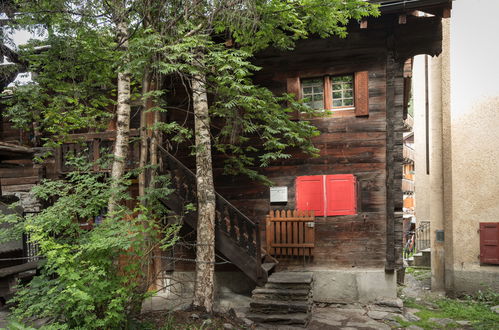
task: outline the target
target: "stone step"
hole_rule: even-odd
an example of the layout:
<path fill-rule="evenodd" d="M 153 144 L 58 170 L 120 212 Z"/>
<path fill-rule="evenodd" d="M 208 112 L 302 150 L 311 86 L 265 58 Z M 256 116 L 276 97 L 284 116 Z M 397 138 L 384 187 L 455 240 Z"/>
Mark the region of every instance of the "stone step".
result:
<path fill-rule="evenodd" d="M 246 314 L 246 318 L 258 323 L 272 323 L 290 325 L 294 324 L 295 325 L 305 325 L 309 322 L 310 315 L 306 313 L 282 314 L 270 314 L 252 313 Z"/>
<path fill-rule="evenodd" d="M 290 313 L 307 313 L 311 308 L 311 304 L 307 301 L 285 301 L 262 299 L 253 299 L 250 304 L 250 308 L 251 312 L 258 313 L 264 313 L 268 314 L 275 313 L 283 314 Z"/>
<path fill-rule="evenodd" d="M 427 250 L 424 250 L 414 255 L 414 259 L 413 266 L 423 266 L 430 267 L 431 265 L 431 251 Z"/>
<path fill-rule="evenodd" d="M 311 284 L 313 280 L 313 274 L 306 272 L 278 272 L 271 275 L 268 279 L 268 283 L 277 284 Z"/>
<path fill-rule="evenodd" d="M 292 284 L 280 283 L 266 283 L 264 287 L 267 289 L 273 289 L 292 290 L 311 290 L 312 287 L 311 284 L 296 284 L 290 283 Z"/>
<path fill-rule="evenodd" d="M 257 288 L 253 290 L 252 295 L 253 298 L 259 300 L 257 299 L 278 300 L 285 301 L 290 300 L 307 301 L 310 297 L 310 289 L 284 289 L 268 288 Z"/>
<path fill-rule="evenodd" d="M 276 266 L 276 263 L 272 262 L 265 262 L 261 264 L 262 269 L 268 273 Z"/>

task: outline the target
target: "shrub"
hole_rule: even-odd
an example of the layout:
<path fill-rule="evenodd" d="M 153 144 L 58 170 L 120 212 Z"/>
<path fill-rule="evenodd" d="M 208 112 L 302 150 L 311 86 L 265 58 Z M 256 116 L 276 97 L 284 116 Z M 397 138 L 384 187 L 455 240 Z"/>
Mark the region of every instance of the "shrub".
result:
<path fill-rule="evenodd" d="M 66 180 L 46 181 L 32 190 L 40 200 L 50 201 L 51 205 L 38 214 L 23 219 L 14 215 L 0 216 L 3 221 L 14 224 L 8 233 L 4 231 L 1 236 L 7 239 L 22 232 L 27 233 L 32 241 L 38 243 L 42 265 L 40 274 L 25 286 L 20 287 L 12 301 L 15 305 L 12 316 L 16 322 L 30 323 L 34 320 L 44 318 L 51 329 L 72 329 L 76 328 L 93 329 L 120 328 L 125 325 L 130 314 L 139 310 L 142 300 L 148 295 L 144 275 L 154 246 L 160 245 L 165 248 L 175 243 L 177 226 L 161 227 L 157 218 L 165 216 L 164 211 L 152 202 L 148 208 L 140 204 L 133 210 L 121 206 L 115 214 L 103 217 L 103 212 L 111 195 L 110 184 L 103 174 L 91 173 L 86 166 L 80 164 L 80 169 L 68 175 Z M 102 221 L 91 230 L 82 229 L 80 222 L 101 217 Z M 122 198 L 126 198 L 126 185 L 122 185 L 120 193 Z M 162 188 L 162 194 L 169 192 Z"/>

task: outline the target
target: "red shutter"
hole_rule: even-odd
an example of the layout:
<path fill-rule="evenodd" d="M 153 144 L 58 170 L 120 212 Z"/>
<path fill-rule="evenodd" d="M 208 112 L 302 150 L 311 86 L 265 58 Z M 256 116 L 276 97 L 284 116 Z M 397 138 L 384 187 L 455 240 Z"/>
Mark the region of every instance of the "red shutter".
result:
<path fill-rule="evenodd" d="M 300 78 L 298 77 L 289 77 L 291 78 L 287 78 L 287 93 L 292 94 L 294 94 L 296 100 L 300 100 L 301 98 L 301 91 Z M 299 115 L 298 111 L 296 111 L 292 113 L 291 114 L 292 119 L 299 119 Z"/>
<path fill-rule="evenodd" d="M 499 264 L 499 222 L 492 222 L 488 223 L 480 223 L 480 262 L 486 264 Z"/>
<path fill-rule="evenodd" d="M 305 176 L 297 177 L 296 182 L 296 210 L 313 210 L 316 217 L 317 216 L 324 216 L 325 213 L 324 208 L 324 175 L 318 175 L 314 176 Z"/>
<path fill-rule="evenodd" d="M 326 208 L 328 216 L 341 215 L 352 215 L 357 213 L 356 183 L 356 179 L 354 175 L 350 174 L 345 174 L 341 175 L 326 175 Z"/>
<path fill-rule="evenodd" d="M 356 72 L 354 78 L 354 87 L 355 109 L 355 116 L 365 116 L 369 115 L 369 99 L 368 76 L 368 71 L 363 71 L 359 72 Z"/>

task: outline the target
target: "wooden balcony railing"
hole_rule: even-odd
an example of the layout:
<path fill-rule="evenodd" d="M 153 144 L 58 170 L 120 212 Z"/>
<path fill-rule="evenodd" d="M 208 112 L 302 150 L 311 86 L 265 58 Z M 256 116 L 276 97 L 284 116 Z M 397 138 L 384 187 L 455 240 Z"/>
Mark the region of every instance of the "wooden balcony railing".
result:
<path fill-rule="evenodd" d="M 111 162 L 104 162 L 100 165 L 96 162 L 103 157 L 111 155 L 113 151 L 116 135 L 116 131 L 108 131 L 104 132 L 100 132 L 76 134 L 72 134 L 68 136 L 68 142 L 61 145 L 56 151 L 56 165 L 59 173 L 67 173 L 75 169 L 66 162 L 73 156 L 82 157 L 89 162 L 94 164 L 93 171 L 110 171 L 111 167 Z M 139 134 L 138 130 L 134 129 L 130 131 L 130 137 L 129 156 L 126 165 L 126 169 L 131 169 L 138 166 L 140 144 L 137 138 Z"/>
<path fill-rule="evenodd" d="M 415 188 L 414 181 L 406 179 L 402 179 L 402 190 L 404 194 L 413 194 L 415 190 Z"/>
<path fill-rule="evenodd" d="M 414 163 L 415 153 L 414 149 L 413 149 L 407 145 L 404 144 L 403 147 L 403 160 L 405 164 L 409 164 Z"/>

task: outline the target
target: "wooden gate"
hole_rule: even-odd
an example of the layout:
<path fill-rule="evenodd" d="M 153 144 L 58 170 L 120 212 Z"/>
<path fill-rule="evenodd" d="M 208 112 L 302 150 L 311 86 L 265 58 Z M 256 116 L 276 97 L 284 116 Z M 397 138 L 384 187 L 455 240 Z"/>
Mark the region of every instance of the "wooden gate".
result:
<path fill-rule="evenodd" d="M 313 211 L 283 210 L 276 210 L 269 213 L 266 218 L 266 248 L 269 255 L 276 257 L 292 257 L 297 256 L 309 257 L 313 256 L 313 250 L 315 246 L 315 219 Z"/>

